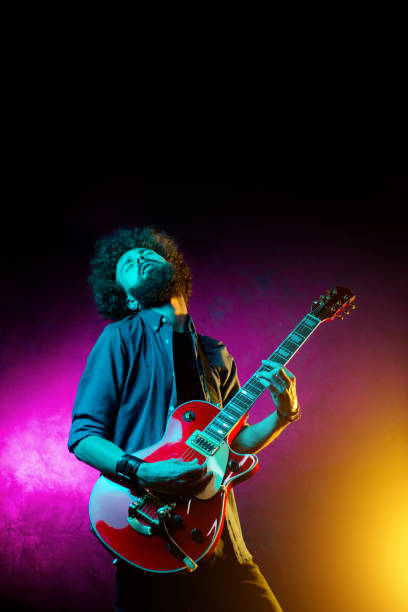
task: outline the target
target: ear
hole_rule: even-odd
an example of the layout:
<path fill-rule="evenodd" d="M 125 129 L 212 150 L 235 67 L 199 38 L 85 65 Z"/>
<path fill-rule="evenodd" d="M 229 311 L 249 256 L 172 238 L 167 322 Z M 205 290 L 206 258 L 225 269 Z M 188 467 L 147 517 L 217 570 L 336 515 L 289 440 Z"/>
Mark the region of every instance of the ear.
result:
<path fill-rule="evenodd" d="M 129 309 L 134 311 L 137 312 L 140 310 L 140 305 L 134 297 L 128 296 L 126 302 Z"/>

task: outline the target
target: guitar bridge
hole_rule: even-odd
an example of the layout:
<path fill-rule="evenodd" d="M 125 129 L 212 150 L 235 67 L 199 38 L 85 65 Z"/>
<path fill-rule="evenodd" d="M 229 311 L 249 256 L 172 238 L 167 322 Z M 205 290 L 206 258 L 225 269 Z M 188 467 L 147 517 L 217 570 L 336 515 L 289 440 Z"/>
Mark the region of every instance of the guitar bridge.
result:
<path fill-rule="evenodd" d="M 143 508 L 152 502 L 160 507 L 156 510 L 158 516 L 169 516 L 176 504 L 174 503 L 166 504 L 161 500 L 150 492 L 146 492 L 146 494 L 135 499 L 135 501 L 130 504 L 128 511 L 128 522 L 133 529 L 142 535 L 151 536 L 160 528 L 161 524 L 160 519 L 154 517 Z M 139 519 L 142 519 L 142 523 Z"/>
<path fill-rule="evenodd" d="M 187 555 L 170 534 L 166 521 L 171 517 L 171 513 L 175 507 L 176 503 L 165 504 L 157 497 L 148 490 L 145 495 L 138 497 L 130 505 L 128 511 L 128 521 L 131 527 L 141 534 L 147 536 L 160 535 L 167 540 L 170 552 L 182 560 L 188 573 L 197 570 L 197 565 L 192 558 Z M 156 511 L 158 516 L 155 518 L 147 512 L 147 508 L 143 509 L 146 504 L 151 511 L 151 502 L 159 506 Z M 143 519 L 142 523 L 139 519 Z"/>
<path fill-rule="evenodd" d="M 208 457 L 214 455 L 220 447 L 219 443 L 214 440 L 209 436 L 200 430 L 196 430 L 188 439 L 185 444 L 198 451 L 202 454 Z"/>

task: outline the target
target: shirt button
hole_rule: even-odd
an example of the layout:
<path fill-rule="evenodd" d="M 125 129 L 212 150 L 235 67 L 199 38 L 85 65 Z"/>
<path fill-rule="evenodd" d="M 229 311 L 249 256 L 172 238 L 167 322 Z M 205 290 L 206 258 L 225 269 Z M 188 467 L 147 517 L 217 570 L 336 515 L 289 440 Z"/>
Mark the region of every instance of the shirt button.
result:
<path fill-rule="evenodd" d="M 166 338 L 165 343 L 168 344 L 169 342 L 168 338 L 167 340 Z"/>
<path fill-rule="evenodd" d="M 162 320 L 164 323 L 167 321 L 166 317 L 163 317 Z"/>

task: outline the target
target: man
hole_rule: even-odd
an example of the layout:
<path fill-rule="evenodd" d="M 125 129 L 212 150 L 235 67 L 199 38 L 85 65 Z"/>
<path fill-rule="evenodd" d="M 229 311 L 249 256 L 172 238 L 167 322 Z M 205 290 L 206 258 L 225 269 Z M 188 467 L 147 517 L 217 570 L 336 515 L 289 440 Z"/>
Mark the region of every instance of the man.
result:
<path fill-rule="evenodd" d="M 90 279 L 99 313 L 106 319 L 114 322 L 106 326 L 90 354 L 78 388 L 68 446 L 75 456 L 108 476 L 127 481 L 155 492 L 190 497 L 205 487 L 213 475 L 195 461 L 186 462 L 176 459 L 151 463 L 136 459 L 137 451 L 152 445 L 163 437 L 168 418 L 177 406 L 189 400 L 205 400 L 223 407 L 240 388 L 234 360 L 221 342 L 197 333 L 187 310 L 191 289 L 191 274 L 174 240 L 164 232 L 151 228 L 117 230 L 113 235 L 97 240 Z M 214 552 L 192 573 L 177 572 L 168 575 L 141 570 L 121 559 L 116 563 L 117 611 L 139 609 L 145 603 L 153 610 L 179 611 L 224 610 L 227 606 L 236 610 L 279 611 L 281 607 L 244 543 L 233 492 L 228 495 L 224 529 Z M 267 368 L 258 379 L 270 390 L 276 410 L 261 422 L 253 425 L 245 424 L 233 440 L 232 447 L 238 453 L 254 453 L 266 446 L 289 424 L 300 417 L 294 375 L 277 363 L 265 361 Z"/>

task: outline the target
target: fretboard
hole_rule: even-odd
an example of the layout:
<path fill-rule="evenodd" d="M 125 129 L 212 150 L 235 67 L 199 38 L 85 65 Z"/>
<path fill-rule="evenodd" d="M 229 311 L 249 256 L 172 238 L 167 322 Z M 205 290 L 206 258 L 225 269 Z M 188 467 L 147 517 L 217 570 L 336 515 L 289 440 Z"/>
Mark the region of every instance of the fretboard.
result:
<path fill-rule="evenodd" d="M 237 423 L 250 409 L 266 388 L 257 377 L 259 373 L 272 370 L 271 368 L 263 364 L 223 408 L 219 413 L 208 425 L 205 430 L 208 435 L 217 442 L 222 442 Z M 308 313 L 297 326 L 289 335 L 267 359 L 286 365 L 293 356 L 311 335 L 322 321 L 320 319 Z"/>

